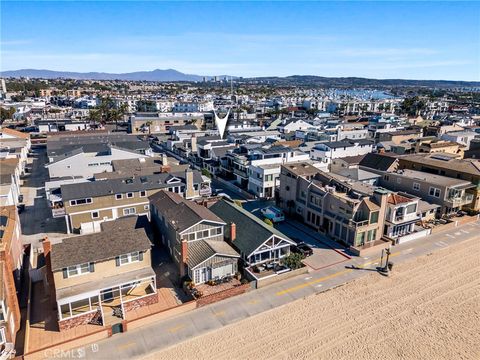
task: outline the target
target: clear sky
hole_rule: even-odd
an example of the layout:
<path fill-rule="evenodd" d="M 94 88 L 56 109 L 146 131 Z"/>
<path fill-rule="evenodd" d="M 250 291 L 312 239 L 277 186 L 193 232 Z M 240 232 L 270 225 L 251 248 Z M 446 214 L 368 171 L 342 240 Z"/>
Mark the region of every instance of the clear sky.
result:
<path fill-rule="evenodd" d="M 288 75 L 351 76 L 378 78 L 480 80 L 480 2 L 231 2 L 108 2 L 10 2 L 1 1 L 1 70 L 29 68 L 84 72 L 88 71 L 121 72 L 173 68 L 183 72 L 202 75 L 230 74 L 240 76 L 284 76 Z"/>

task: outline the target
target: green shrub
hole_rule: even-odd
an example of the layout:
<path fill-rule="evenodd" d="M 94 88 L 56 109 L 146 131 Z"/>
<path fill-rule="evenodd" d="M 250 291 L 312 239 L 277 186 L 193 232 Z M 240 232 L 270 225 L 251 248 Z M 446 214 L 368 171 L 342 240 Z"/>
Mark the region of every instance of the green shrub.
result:
<path fill-rule="evenodd" d="M 210 178 L 212 177 L 210 173 L 207 169 L 202 169 L 201 171 L 202 175 L 206 176 Z"/>
<path fill-rule="evenodd" d="M 282 262 L 286 266 L 293 270 L 303 267 L 303 262 L 302 264 L 303 257 L 301 254 L 295 253 L 291 253 L 291 254 L 285 257 Z"/>

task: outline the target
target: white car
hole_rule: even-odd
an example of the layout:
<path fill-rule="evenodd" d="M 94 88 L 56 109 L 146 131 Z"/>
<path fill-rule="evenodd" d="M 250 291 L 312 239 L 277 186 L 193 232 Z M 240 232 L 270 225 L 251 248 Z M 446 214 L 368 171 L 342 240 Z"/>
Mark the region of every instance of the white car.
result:
<path fill-rule="evenodd" d="M 283 211 L 273 206 L 269 206 L 260 210 L 263 216 L 268 219 L 275 223 L 284 221 L 285 219 L 285 215 L 284 217 Z"/>

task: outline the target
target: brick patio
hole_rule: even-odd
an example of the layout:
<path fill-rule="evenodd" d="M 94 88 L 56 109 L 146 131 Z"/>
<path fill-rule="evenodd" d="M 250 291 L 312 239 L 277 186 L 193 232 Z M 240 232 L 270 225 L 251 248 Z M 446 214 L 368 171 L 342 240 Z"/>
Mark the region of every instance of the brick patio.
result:
<path fill-rule="evenodd" d="M 196 286 L 196 287 L 203 295 L 203 297 L 209 296 L 235 287 L 241 284 L 241 282 L 240 281 L 236 279 L 232 279 L 230 282 L 212 286 L 207 284 L 201 284 Z"/>

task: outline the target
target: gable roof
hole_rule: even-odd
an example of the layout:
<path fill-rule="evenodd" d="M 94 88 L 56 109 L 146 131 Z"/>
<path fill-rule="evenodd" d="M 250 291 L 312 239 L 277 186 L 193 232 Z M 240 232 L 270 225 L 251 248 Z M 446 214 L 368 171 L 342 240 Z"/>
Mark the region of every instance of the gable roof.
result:
<path fill-rule="evenodd" d="M 187 264 L 189 267 L 191 269 L 197 266 L 213 256 L 218 255 L 222 255 L 230 257 L 240 257 L 238 253 L 228 244 L 224 241 L 214 240 L 199 240 L 197 241 L 189 242 L 187 246 Z"/>
<path fill-rule="evenodd" d="M 102 232 L 63 239 L 61 243 L 56 244 L 52 244 L 51 257 L 52 271 L 60 270 L 66 267 L 89 262 L 97 262 L 115 258 L 115 257 L 137 251 L 145 251 L 151 248 L 151 243 L 143 226 L 145 222 L 144 217 L 130 216 L 132 217 L 123 217 L 110 222 L 102 227 Z"/>
<path fill-rule="evenodd" d="M 207 208 L 194 202 L 185 199 L 178 194 L 166 191 L 160 191 L 148 197 L 150 202 L 156 209 L 159 213 L 165 217 L 167 222 L 178 232 L 182 232 L 194 225 L 203 220 L 217 223 L 225 225 L 224 221 Z"/>
<path fill-rule="evenodd" d="M 273 235 L 275 235 L 287 240 L 291 240 L 287 236 L 277 230 L 273 227 L 266 224 L 254 215 L 240 207 L 225 201 L 221 200 L 210 207 L 210 210 L 216 214 L 228 223 L 236 223 L 236 237 L 232 244 L 236 248 L 245 255 L 249 255 L 266 241 Z"/>
<path fill-rule="evenodd" d="M 167 182 L 174 177 L 180 179 L 181 183 L 185 184 L 185 173 L 180 172 L 178 173 L 164 173 L 133 177 L 113 178 L 105 180 L 100 180 L 82 183 L 68 184 L 61 185 L 62 199 L 65 201 L 84 198 L 104 196 L 122 193 L 133 192 L 147 190 L 154 190 L 167 188 L 171 185 Z M 193 180 L 194 184 L 201 184 L 203 180 L 200 172 L 193 169 Z"/>
<path fill-rule="evenodd" d="M 359 165 L 378 170 L 385 171 L 389 170 L 392 165 L 397 162 L 397 158 L 392 156 L 382 155 L 384 154 L 369 153 L 360 161 Z"/>

